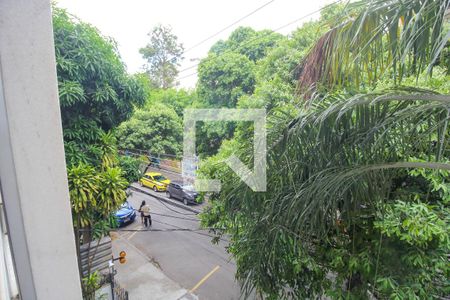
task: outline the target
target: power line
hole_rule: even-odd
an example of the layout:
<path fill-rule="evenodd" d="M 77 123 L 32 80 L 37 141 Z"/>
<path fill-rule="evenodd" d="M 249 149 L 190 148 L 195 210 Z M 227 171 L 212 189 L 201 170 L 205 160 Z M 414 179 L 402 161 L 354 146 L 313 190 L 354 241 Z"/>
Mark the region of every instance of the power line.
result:
<path fill-rule="evenodd" d="M 160 202 L 164 206 L 169 210 L 179 214 L 181 215 L 190 216 L 195 216 L 199 214 L 195 213 L 183 213 L 173 209 L 166 205 L 163 201 L 158 198 L 154 196 L 150 195 L 152 197 Z M 139 191 L 136 192 L 143 194 L 148 195 L 148 194 L 143 193 Z"/>
<path fill-rule="evenodd" d="M 261 6 L 230 24 L 217 32 L 195 44 L 186 50 L 183 51 L 181 55 L 183 55 L 202 44 L 216 36 L 228 29 L 247 18 L 265 7 L 275 1 L 276 0 L 270 0 Z M 178 57 L 173 56 L 168 60 L 174 60 Z"/>
<path fill-rule="evenodd" d="M 118 150 L 120 151 L 118 152 L 123 152 L 125 156 L 126 155 L 129 154 L 137 156 L 145 156 L 153 158 L 161 158 L 160 156 L 164 156 L 168 157 L 177 158 L 177 155 L 165 153 L 152 153 L 148 150 L 136 149 L 126 149 L 122 148 Z M 155 156 L 156 155 L 157 155 L 159 156 Z"/>
<path fill-rule="evenodd" d="M 212 230 L 217 230 L 213 228 L 208 228 L 204 229 L 200 228 L 194 229 L 188 228 L 184 228 L 168 223 L 156 220 L 152 220 L 152 222 L 158 223 L 174 227 L 175 228 L 157 229 L 150 228 L 140 229 L 115 229 L 110 231 L 119 232 L 172 232 L 189 232 L 200 235 L 205 236 L 212 238 L 217 238 L 217 236 L 212 235 L 202 232 L 207 229 Z M 227 242 L 231 242 L 229 240 L 221 237 L 219 237 L 219 240 Z"/>
<path fill-rule="evenodd" d="M 188 52 L 202 44 L 207 41 L 216 36 L 235 25 L 245 19 L 254 14 L 268 5 L 275 1 L 276 0 L 272 0 L 267 2 L 261 6 L 257 8 L 251 12 L 240 18 L 229 25 L 220 30 L 219 31 L 197 43 L 193 46 L 184 51 L 183 54 L 187 53 Z"/>
<path fill-rule="evenodd" d="M 194 72 L 179 78 L 177 79 L 179 80 L 190 77 L 191 76 L 195 75 L 199 72 L 197 71 Z M 199 66 L 198 65 L 198 64 L 194 66 L 193 67 Z"/>
<path fill-rule="evenodd" d="M 163 201 L 156 197 L 153 197 L 156 199 L 168 209 L 171 211 L 172 211 L 181 215 L 191 216 L 195 216 L 199 214 L 196 213 L 192 213 L 192 214 L 187 213 L 183 213 L 173 209 L 167 206 Z"/>
<path fill-rule="evenodd" d="M 169 215 L 156 213 L 155 212 L 151 212 L 152 215 L 164 216 L 165 217 L 173 218 L 185 220 L 198 222 L 201 220 L 190 218 L 181 217 Z"/>
<path fill-rule="evenodd" d="M 337 0 L 319 9 L 305 15 L 289 22 L 285 24 L 266 34 L 261 35 L 246 42 L 241 45 L 240 44 L 240 48 L 249 44 L 255 41 L 266 37 L 287 27 L 302 20 L 315 14 L 325 9 L 342 1 L 344 0 Z M 206 57 L 204 61 L 214 60 L 223 55 L 229 53 L 236 51 L 236 49 L 232 49 L 234 50 L 227 50 L 221 53 L 214 57 L 207 58 Z M 179 73 L 192 69 L 198 66 L 201 63 L 197 63 L 197 64 L 190 66 L 179 71 Z M 184 79 L 197 74 L 199 72 L 197 71 L 196 71 L 192 73 L 178 78 L 178 80 Z"/>
<path fill-rule="evenodd" d="M 186 231 L 194 233 L 200 235 L 207 236 L 211 238 L 215 238 L 216 236 L 211 235 L 198 231 L 204 231 L 204 229 L 199 229 L 193 230 L 188 229 L 182 231 Z M 175 225 L 160 221 L 155 220 L 156 223 L 158 223 L 170 226 L 175 227 L 175 229 L 187 229 L 185 228 L 180 227 L 176 225 Z M 223 240 L 227 242 L 229 242 L 230 241 L 222 238 L 219 238 L 219 240 Z M 213 230 L 214 230 L 214 228 L 208 228 L 206 229 Z"/>

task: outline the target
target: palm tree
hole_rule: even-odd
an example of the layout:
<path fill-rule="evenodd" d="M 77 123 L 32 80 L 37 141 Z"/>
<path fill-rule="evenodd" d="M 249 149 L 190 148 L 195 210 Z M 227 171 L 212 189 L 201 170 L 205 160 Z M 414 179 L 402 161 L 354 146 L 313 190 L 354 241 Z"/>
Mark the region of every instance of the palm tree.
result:
<path fill-rule="evenodd" d="M 450 158 L 449 133 L 450 97 L 425 89 L 397 86 L 389 90 L 372 90 L 378 79 L 388 77 L 398 82 L 406 76 L 417 75 L 425 70 L 430 74 L 436 64 L 445 64 L 444 50 L 449 36 L 444 18 L 450 1 L 384 0 L 354 2 L 346 19 L 321 38 L 301 65 L 299 87 L 308 97 L 307 105 L 289 125 L 274 125 L 272 137 L 275 141 L 268 150 L 268 192 L 256 194 L 231 174 L 225 174 L 218 208 L 210 212 L 210 225 L 226 224 L 232 236 L 230 250 L 237 260 L 237 276 L 243 283 L 243 292 L 246 297 L 255 289 L 271 298 L 313 298 L 326 295 L 336 298 L 360 299 L 369 297 L 403 299 L 436 298 L 448 295 L 447 279 L 450 274 L 447 258 L 450 248 Z M 352 94 L 333 91 L 337 88 L 353 90 Z M 243 153 L 249 162 L 253 162 L 251 155 Z M 283 132 L 281 138 L 273 138 L 278 132 Z M 311 93 L 311 86 L 318 93 Z"/>
<path fill-rule="evenodd" d="M 399 81 L 404 77 L 413 74 L 419 74 L 424 70 L 430 73 L 434 65 L 445 59 L 448 67 L 449 62 L 448 53 L 446 58 L 442 56 L 444 47 L 448 44 L 450 37 L 450 28 L 448 20 L 450 0 L 375 0 L 369 1 L 363 0 L 348 5 L 348 7 L 336 22 L 336 26 L 322 37 L 301 65 L 301 72 L 299 78 L 299 86 L 300 90 L 306 90 L 318 83 L 324 84 L 329 87 L 334 86 L 352 86 L 357 88 L 373 86 L 382 76 L 389 76 Z"/>

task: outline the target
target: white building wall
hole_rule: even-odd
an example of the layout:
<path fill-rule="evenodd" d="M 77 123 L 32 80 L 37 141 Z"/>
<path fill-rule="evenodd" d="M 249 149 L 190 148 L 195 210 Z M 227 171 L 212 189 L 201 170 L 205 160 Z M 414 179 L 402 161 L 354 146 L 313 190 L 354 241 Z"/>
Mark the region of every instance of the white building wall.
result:
<path fill-rule="evenodd" d="M 0 194 L 0 299 L 18 299 L 19 296 L 18 291 L 13 262 L 11 252 L 8 235 L 5 217 L 3 209 L 3 205 L 1 193 Z"/>
<path fill-rule="evenodd" d="M 43 299 L 47 300 L 74 299 L 81 299 L 81 289 L 78 271 L 66 172 L 57 86 L 50 0 L 0 0 L 0 182 L 14 262 L 21 298 L 25 300 Z"/>

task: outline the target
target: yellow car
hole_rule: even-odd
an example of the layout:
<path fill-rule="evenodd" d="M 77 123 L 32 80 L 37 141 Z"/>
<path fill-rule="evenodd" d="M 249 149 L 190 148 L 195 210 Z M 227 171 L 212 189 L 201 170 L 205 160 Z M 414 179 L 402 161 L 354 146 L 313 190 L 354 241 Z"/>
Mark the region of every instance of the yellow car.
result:
<path fill-rule="evenodd" d="M 168 185 L 171 181 L 165 177 L 160 173 L 152 172 L 147 172 L 139 181 L 140 185 L 143 186 L 151 188 L 156 192 L 161 191 L 166 191 Z"/>

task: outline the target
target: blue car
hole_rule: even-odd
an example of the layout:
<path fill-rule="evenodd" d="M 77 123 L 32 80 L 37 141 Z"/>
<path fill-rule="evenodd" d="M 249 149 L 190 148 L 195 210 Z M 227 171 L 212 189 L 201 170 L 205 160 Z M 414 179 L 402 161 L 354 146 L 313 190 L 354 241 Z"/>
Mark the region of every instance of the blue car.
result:
<path fill-rule="evenodd" d="M 132 206 L 126 201 L 121 205 L 121 206 L 119 210 L 115 213 L 116 218 L 118 222 L 119 227 L 123 226 L 134 221 L 136 217 L 136 212 Z"/>

